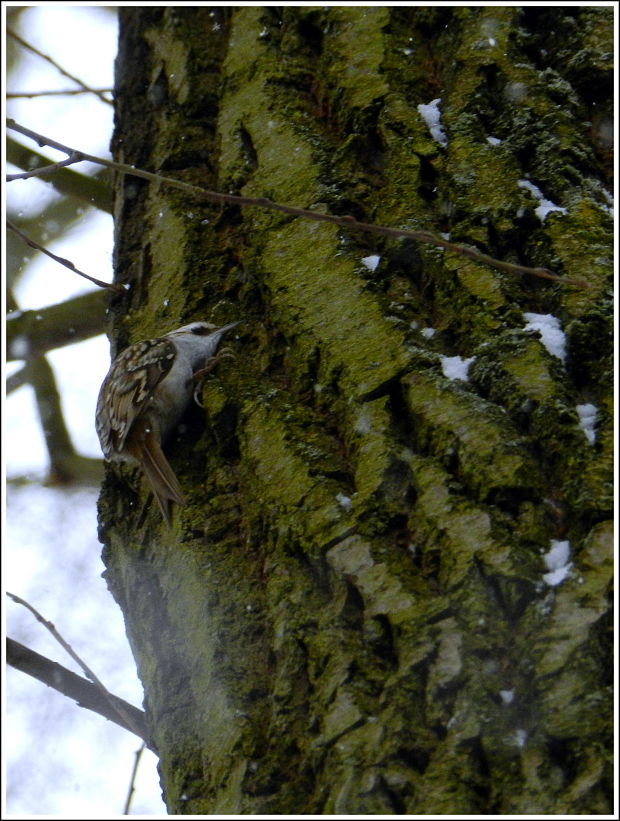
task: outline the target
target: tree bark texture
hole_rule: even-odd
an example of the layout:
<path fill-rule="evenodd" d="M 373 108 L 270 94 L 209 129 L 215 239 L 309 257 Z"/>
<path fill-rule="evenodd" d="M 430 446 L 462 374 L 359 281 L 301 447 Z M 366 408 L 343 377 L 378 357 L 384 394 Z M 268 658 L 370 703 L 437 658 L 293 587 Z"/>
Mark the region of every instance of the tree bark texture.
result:
<path fill-rule="evenodd" d="M 111 306 L 115 350 L 193 320 L 245 321 L 228 341 L 237 356 L 221 363 L 167 451 L 189 500 L 167 531 L 137 474 L 109 469 L 99 505 L 108 584 L 122 608 L 144 688 L 166 803 L 171 813 L 376 814 L 594 814 L 611 812 L 612 368 L 612 225 L 605 192 L 610 168 L 612 9 L 599 7 L 305 7 L 120 8 L 115 158 L 195 184 L 390 226 L 441 232 L 505 261 L 550 268 L 590 287 L 571 287 L 529 277 L 512 277 L 430 245 L 376 237 L 263 209 L 218 206 L 127 176 L 119 182 L 116 210 L 116 278 L 130 287 Z M 566 335 L 566 361 L 548 352 L 538 333 L 525 329 L 524 312 L 555 315 Z M 562 583 L 549 584 L 551 540 L 570 543 L 570 569 Z M 435 141 L 416 107 L 438 98 L 447 145 Z M 468 381 L 447 378 L 439 356 L 471 358 Z M 596 405 L 596 441 L 590 444 L 579 424 L 576 405 Z M 518 181 L 528 180 L 565 211 L 537 216 L 538 201 Z"/>

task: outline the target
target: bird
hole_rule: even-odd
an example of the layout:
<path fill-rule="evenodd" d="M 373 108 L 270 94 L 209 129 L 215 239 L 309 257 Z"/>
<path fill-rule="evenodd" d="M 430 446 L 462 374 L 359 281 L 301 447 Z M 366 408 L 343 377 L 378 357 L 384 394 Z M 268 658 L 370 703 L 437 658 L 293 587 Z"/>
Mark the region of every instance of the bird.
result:
<path fill-rule="evenodd" d="M 95 419 L 97 433 L 106 461 L 135 463 L 140 467 L 150 486 L 165 522 L 171 528 L 172 503 L 182 506 L 186 504 L 179 482 L 162 449 L 166 439 L 178 424 L 195 393 L 196 382 L 209 372 L 226 353 L 215 354 L 223 335 L 241 323 L 237 321 L 220 327 L 201 321 L 182 326 L 162 336 L 134 343 L 117 356 L 112 363 L 99 391 Z"/>

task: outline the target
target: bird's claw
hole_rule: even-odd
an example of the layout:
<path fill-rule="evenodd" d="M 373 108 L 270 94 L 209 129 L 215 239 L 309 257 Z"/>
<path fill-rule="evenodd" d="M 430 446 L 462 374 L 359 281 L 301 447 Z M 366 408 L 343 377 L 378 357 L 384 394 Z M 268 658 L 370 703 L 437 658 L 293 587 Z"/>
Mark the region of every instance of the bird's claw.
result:
<path fill-rule="evenodd" d="M 203 403 L 198 399 L 198 394 L 202 386 L 202 383 L 206 375 L 211 372 L 222 359 L 229 358 L 235 358 L 235 355 L 230 348 L 223 348 L 219 353 L 209 359 L 205 366 L 193 374 L 193 378 L 195 385 L 193 396 L 194 401 L 201 407 L 204 408 Z"/>

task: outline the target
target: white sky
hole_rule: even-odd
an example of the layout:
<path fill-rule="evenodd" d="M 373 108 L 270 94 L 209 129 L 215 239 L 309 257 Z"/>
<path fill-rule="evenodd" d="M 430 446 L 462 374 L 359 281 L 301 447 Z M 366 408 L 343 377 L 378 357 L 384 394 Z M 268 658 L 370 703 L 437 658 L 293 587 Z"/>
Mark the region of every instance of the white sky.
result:
<path fill-rule="evenodd" d="M 29 481 L 7 484 L 3 574 L 4 589 L 25 598 L 52 622 L 112 692 L 141 707 L 143 694 L 125 635 L 122 614 L 103 582 L 96 519 L 97 490 L 48 488 L 42 485 L 47 473 L 47 457 L 30 388 L 24 387 L 5 400 L 3 434 L 6 479 L 25 478 Z M 107 818 L 122 814 L 139 739 L 11 667 L 6 671 L 3 731 L 6 795 L 2 815 L 55 815 L 64 817 Z M 19 19 L 18 34 L 92 87 L 112 87 L 117 32 L 115 16 L 106 8 L 50 4 L 28 8 Z M 113 109 L 90 95 L 8 100 L 6 114 L 21 124 L 90 153 L 109 156 Z M 52 353 L 49 357 L 59 384 L 65 416 L 74 443 L 81 454 L 97 457 L 101 455 L 93 424 L 97 392 L 109 365 L 109 344 L 103 336 Z M 62 241 L 48 244 L 52 251 L 70 259 L 79 269 L 107 281 L 111 281 L 112 217 L 90 210 Z M 34 309 L 58 302 L 95 287 L 38 253 L 16 291 L 21 309 Z M 79 668 L 24 607 L 3 600 L 6 632 L 12 637 L 80 674 Z M 74 88 L 74 84 L 38 56 L 23 51 L 18 74 L 7 77 L 7 91 L 19 92 Z M 144 751 L 132 804 L 132 814 L 165 815 L 154 754 Z M 33 179 L 4 186 L 10 207 L 35 214 L 56 195 L 49 185 Z M 11 132 L 16 139 L 56 160 L 61 155 Z M 36 254 L 24 246 L 25 258 Z M 76 170 L 89 171 L 83 163 Z"/>

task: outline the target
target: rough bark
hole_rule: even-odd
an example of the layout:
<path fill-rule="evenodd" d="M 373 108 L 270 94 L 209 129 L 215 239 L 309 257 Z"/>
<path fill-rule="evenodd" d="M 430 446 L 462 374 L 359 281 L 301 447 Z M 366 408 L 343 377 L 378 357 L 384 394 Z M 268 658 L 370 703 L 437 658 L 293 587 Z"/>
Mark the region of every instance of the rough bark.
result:
<path fill-rule="evenodd" d="M 123 610 L 142 682 L 170 813 L 513 814 L 590 814 L 611 812 L 610 600 L 612 515 L 611 224 L 606 198 L 613 14 L 610 8 L 441 8 L 122 8 L 114 151 L 118 159 L 202 185 L 390 225 L 441 231 L 504 260 L 546 267 L 589 284 L 587 289 L 509 276 L 428 246 L 375 238 L 259 209 L 219 208 L 127 177 L 120 183 L 117 204 L 116 278 L 131 287 L 112 307 L 116 348 L 195 319 L 246 320 L 233 344 L 237 359 L 223 361 L 204 389 L 205 411 L 193 407 L 168 452 L 190 502 L 167 532 L 139 477 L 109 470 L 99 506 L 108 583 Z M 557 315 L 567 335 L 567 361 L 554 357 L 525 325 L 524 310 Z M 551 540 L 569 540 L 572 568 L 561 585 L 543 581 Z M 439 97 L 448 146 L 434 142 L 416 107 Z M 537 202 L 517 182 L 527 176 L 567 213 L 536 217 Z M 475 357 L 468 382 L 446 379 L 438 355 Z M 576 405 L 587 401 L 598 406 L 596 441 L 590 445 L 578 423 Z M 360 261 L 371 253 L 382 257 L 374 272 Z"/>

